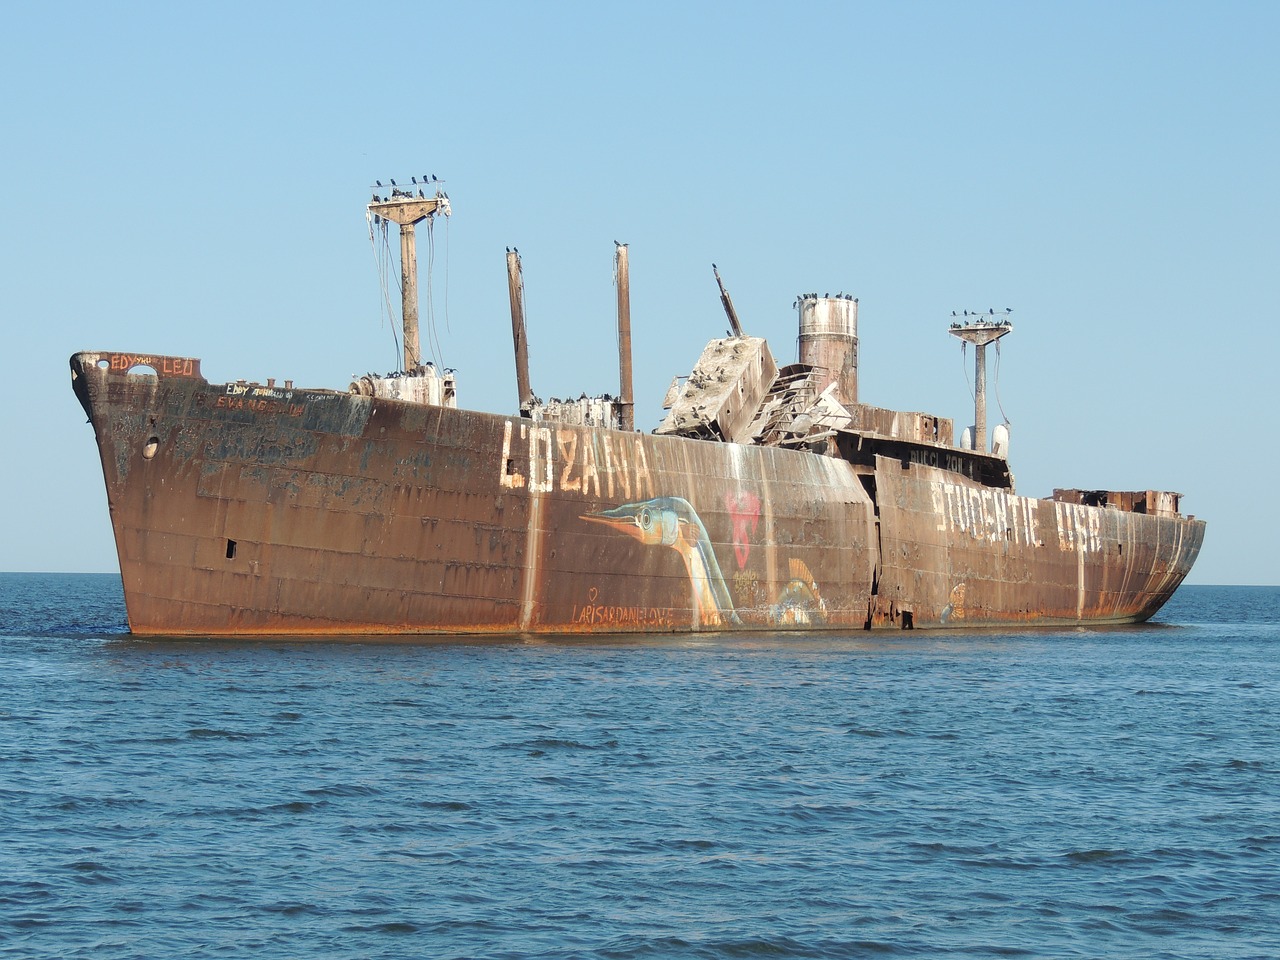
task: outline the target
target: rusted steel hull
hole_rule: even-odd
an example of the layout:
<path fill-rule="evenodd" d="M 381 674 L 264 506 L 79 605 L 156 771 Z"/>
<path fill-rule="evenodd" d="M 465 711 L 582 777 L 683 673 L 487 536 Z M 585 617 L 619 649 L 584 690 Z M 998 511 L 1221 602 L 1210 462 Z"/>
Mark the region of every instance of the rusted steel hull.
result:
<path fill-rule="evenodd" d="M 875 471 L 881 520 L 882 567 L 874 617 L 877 624 L 902 625 L 904 614 L 914 626 L 978 626 L 1012 622 L 1042 624 L 1145 622 L 1165 603 L 1185 577 L 1200 550 L 1205 524 L 1192 519 L 1149 515 L 1017 496 L 933 467 L 915 464 L 905 471 L 900 461 L 879 457 Z"/>
<path fill-rule="evenodd" d="M 343 393 L 206 382 L 195 359 L 82 352 L 72 357 L 73 386 L 90 417 L 99 445 L 132 632 L 144 635 L 342 635 L 428 633 L 673 632 L 707 630 L 792 630 L 1138 621 L 1155 612 L 1191 568 L 1203 534 L 1202 522 L 1013 497 L 919 464 L 879 459 L 872 485 L 844 459 L 814 453 L 558 424 Z"/>
<path fill-rule="evenodd" d="M 141 634 L 344 634 L 438 632 L 674 631 L 814 626 L 859 627 L 865 623 L 872 568 L 873 506 L 846 463 L 798 453 L 561 425 L 330 392 L 210 385 L 199 376 L 197 361 L 144 357 L 159 375 L 122 374 L 137 358 L 81 353 L 73 359 L 75 382 L 98 436 L 132 631 Z"/>

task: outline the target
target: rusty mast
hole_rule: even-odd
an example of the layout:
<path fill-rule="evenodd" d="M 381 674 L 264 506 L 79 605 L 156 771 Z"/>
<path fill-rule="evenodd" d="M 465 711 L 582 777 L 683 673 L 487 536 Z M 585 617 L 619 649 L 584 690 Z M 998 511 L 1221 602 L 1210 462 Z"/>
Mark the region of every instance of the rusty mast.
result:
<path fill-rule="evenodd" d="M 975 346 L 975 362 L 974 393 L 975 403 L 974 430 L 971 449 L 986 452 L 986 345 L 997 341 L 1012 331 L 1013 327 L 1008 319 L 1009 309 L 998 315 L 992 308 L 987 314 L 965 312 L 963 316 L 970 319 L 953 322 L 949 332 L 964 342 Z"/>
<path fill-rule="evenodd" d="M 420 189 L 419 195 L 393 187 L 391 196 L 384 199 L 375 193 L 367 208 L 373 217 L 397 224 L 399 230 L 402 304 L 404 372 L 413 374 L 421 365 L 417 287 L 417 270 L 415 228 L 417 224 L 434 217 L 439 212 L 450 215 L 449 199 L 441 192 L 431 197 L 424 197 Z"/>

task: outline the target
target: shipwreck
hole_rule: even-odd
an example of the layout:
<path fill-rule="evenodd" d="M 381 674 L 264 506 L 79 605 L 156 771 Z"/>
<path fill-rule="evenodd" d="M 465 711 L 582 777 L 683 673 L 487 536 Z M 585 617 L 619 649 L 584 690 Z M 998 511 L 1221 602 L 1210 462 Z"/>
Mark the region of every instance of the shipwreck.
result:
<path fill-rule="evenodd" d="M 1004 424 L 987 436 L 985 348 L 1013 330 L 1008 312 L 957 317 L 949 332 L 975 347 L 975 418 L 959 437 L 946 417 L 871 407 L 858 396 L 858 301 L 849 295 L 798 297 L 798 362 L 779 365 L 765 340 L 744 333 L 723 284 L 720 293 L 732 330 L 709 343 L 690 371 L 667 391 L 665 419 L 651 432 L 636 432 L 631 379 L 628 248 L 615 246 L 620 354 L 618 395 L 543 402 L 530 388 L 520 256 L 506 253 L 519 411 L 505 415 L 459 408 L 456 374 L 423 361 L 418 332 L 414 227 L 451 213 L 448 197 L 434 183 L 435 195 L 398 189 L 367 204 L 371 222 L 396 226 L 400 235 L 404 370 L 359 378 L 345 390 L 301 388 L 292 383 L 208 382 L 197 358 L 114 351 L 77 352 L 70 358 L 73 388 L 90 419 L 99 449 L 131 630 L 136 634 L 202 636 L 849 630 L 1134 623 L 1151 618 L 1187 575 L 1202 544 L 1204 522 L 1180 513 L 1180 494 L 1159 490 L 1055 490 L 1049 499 L 1015 494 Z"/>

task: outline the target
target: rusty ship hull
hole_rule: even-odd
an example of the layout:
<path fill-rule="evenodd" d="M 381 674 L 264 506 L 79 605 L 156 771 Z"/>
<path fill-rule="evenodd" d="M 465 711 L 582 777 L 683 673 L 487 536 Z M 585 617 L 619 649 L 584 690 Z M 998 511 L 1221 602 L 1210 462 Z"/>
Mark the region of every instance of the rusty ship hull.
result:
<path fill-rule="evenodd" d="M 1002 459 L 936 442 L 895 439 L 852 428 L 834 429 L 819 448 L 716 441 L 493 414 L 354 393 L 206 381 L 195 358 L 84 351 L 71 357 L 73 387 L 93 426 L 101 458 L 131 630 L 136 634 L 214 636 L 829 630 L 1141 622 L 1153 615 L 1185 578 L 1200 548 L 1205 524 L 1131 495 L 1030 498 L 1015 495 Z"/>

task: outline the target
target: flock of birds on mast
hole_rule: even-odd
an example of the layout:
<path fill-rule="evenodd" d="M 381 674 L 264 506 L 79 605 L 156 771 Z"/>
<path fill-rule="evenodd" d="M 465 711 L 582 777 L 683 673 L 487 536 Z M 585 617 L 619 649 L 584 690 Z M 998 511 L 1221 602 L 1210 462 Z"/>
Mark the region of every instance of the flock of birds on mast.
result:
<path fill-rule="evenodd" d="M 951 312 L 952 321 L 951 329 L 973 326 L 1009 325 L 1009 316 L 1013 309 L 1007 306 L 999 315 L 992 307 L 987 312 L 963 310 L 959 315 L 955 310 Z"/>
<path fill-rule="evenodd" d="M 426 199 L 424 188 L 428 186 L 433 188 L 435 196 L 448 200 L 448 194 L 438 185 L 444 183 L 437 176 L 424 174 L 420 182 L 416 176 L 411 177 L 411 184 L 408 189 L 397 184 L 396 179 L 389 180 L 390 192 L 385 198 L 381 193 L 386 190 L 381 180 L 376 180 L 373 190 L 372 202 L 382 202 L 404 198 L 411 198 L 415 196 L 414 188 L 416 188 L 416 197 Z"/>
<path fill-rule="evenodd" d="M 797 299 L 793 303 L 793 307 L 798 306 L 801 301 L 823 299 L 833 299 L 829 293 L 824 293 L 820 296 L 815 292 L 813 293 L 805 293 L 798 295 Z M 852 295 L 840 292 L 835 295 L 834 299 L 846 300 L 858 303 L 858 298 Z"/>

